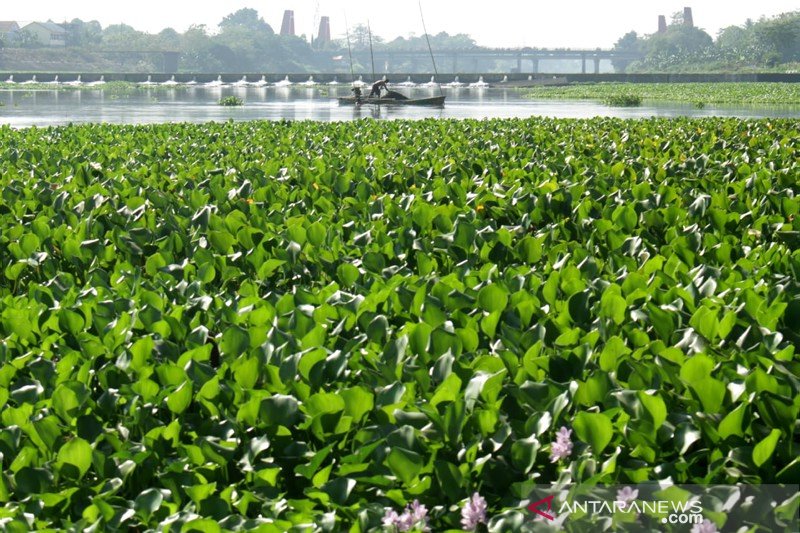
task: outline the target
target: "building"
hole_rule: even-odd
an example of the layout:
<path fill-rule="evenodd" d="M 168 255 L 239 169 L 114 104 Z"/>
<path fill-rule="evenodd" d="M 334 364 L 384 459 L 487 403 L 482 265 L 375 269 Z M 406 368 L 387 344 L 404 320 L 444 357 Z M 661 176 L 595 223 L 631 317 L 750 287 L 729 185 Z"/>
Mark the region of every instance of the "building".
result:
<path fill-rule="evenodd" d="M 280 35 L 287 36 L 295 36 L 294 11 L 292 10 L 286 10 L 284 13 L 283 19 L 280 32 Z"/>
<path fill-rule="evenodd" d="M 63 27 L 51 22 L 33 22 L 23 27 L 20 31 L 26 31 L 35 37 L 41 45 L 46 46 L 62 47 L 66 46 L 67 32 Z"/>
<path fill-rule="evenodd" d="M 0 42 L 1 42 L 7 45 L 13 39 L 15 34 L 20 30 L 19 25 L 14 21 L 0 21 Z"/>
<path fill-rule="evenodd" d="M 323 47 L 329 44 L 331 40 L 330 23 L 330 18 L 326 16 L 321 17 L 316 43 L 319 47 Z"/>

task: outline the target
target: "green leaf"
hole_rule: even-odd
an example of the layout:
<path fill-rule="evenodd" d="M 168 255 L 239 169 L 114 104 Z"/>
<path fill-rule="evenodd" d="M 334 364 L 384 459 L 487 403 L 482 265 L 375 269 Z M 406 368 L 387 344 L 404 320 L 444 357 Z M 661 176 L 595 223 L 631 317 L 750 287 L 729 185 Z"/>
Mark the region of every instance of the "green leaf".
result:
<path fill-rule="evenodd" d="M 498 312 L 502 312 L 506 307 L 508 303 L 508 299 L 509 295 L 506 289 L 495 284 L 491 284 L 483 287 L 478 294 L 478 303 L 481 308 L 489 313 Z"/>
<path fill-rule="evenodd" d="M 610 286 L 603 294 L 601 298 L 601 316 L 609 318 L 616 324 L 619 325 L 625 320 L 627 305 L 626 300 L 619 295 L 619 286 L 611 286 L 617 289 L 616 291 L 612 290 Z"/>
<path fill-rule="evenodd" d="M 386 463 L 397 478 L 407 485 L 411 484 L 421 471 L 424 464 L 421 456 L 415 452 L 398 447 L 394 447 L 387 456 Z"/>
<path fill-rule="evenodd" d="M 208 235 L 210 243 L 217 252 L 224 254 L 231 252 L 232 248 L 237 241 L 235 237 L 226 231 L 210 231 Z"/>
<path fill-rule="evenodd" d="M 716 340 L 719 328 L 719 323 L 716 311 L 712 310 L 705 306 L 702 306 L 697 309 L 690 320 L 689 324 L 708 341 L 712 342 Z"/>
<path fill-rule="evenodd" d="M 604 413 L 597 413 L 581 412 L 576 415 L 573 426 L 578 437 L 583 441 L 591 445 L 593 452 L 599 456 L 610 442 L 613 436 L 613 427 L 610 419 Z"/>
<path fill-rule="evenodd" d="M 743 425 L 746 408 L 746 404 L 742 404 L 723 418 L 718 427 L 717 431 L 721 439 L 725 439 L 731 436 L 743 436 Z"/>
<path fill-rule="evenodd" d="M 59 450 L 57 459 L 59 464 L 63 467 L 65 465 L 70 465 L 76 469 L 78 473 L 78 477 L 83 477 L 91 466 L 92 460 L 92 449 L 89 443 L 82 438 L 76 437 L 66 442 Z"/>
<path fill-rule="evenodd" d="M 135 499 L 133 508 L 135 512 L 145 520 L 147 523 L 154 512 L 155 513 L 161 506 L 163 501 L 163 495 L 160 490 L 151 488 L 145 490 Z"/>
<path fill-rule="evenodd" d="M 249 350 L 250 344 L 250 337 L 247 331 L 237 326 L 232 326 L 227 328 L 223 334 L 219 347 L 221 352 L 226 355 L 238 357 L 244 354 Z"/>
<path fill-rule="evenodd" d="M 753 450 L 753 460 L 756 466 L 760 467 L 768 461 L 773 454 L 781 436 L 781 431 L 777 429 L 773 429 L 770 434 L 755 446 Z"/>
<path fill-rule="evenodd" d="M 170 411 L 175 414 L 178 415 L 184 412 L 190 404 L 192 399 L 192 387 L 191 382 L 187 381 L 179 386 L 176 390 L 167 396 L 167 405 Z"/>

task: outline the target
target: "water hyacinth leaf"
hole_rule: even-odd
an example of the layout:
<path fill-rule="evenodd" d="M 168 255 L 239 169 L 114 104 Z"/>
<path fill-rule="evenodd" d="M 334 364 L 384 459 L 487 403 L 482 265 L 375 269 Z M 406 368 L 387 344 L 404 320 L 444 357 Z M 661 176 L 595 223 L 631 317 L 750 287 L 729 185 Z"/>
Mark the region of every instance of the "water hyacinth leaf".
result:
<path fill-rule="evenodd" d="M 778 429 L 773 429 L 768 436 L 759 442 L 753 449 L 753 462 L 759 467 L 768 461 L 774 452 L 781 436 L 781 431 Z"/>
<path fill-rule="evenodd" d="M 248 332 L 237 326 L 231 326 L 224 331 L 219 347 L 223 354 L 237 357 L 247 352 L 250 346 L 250 338 Z"/>
<path fill-rule="evenodd" d="M 83 331 L 85 324 L 85 318 L 76 312 L 68 309 L 62 309 L 59 313 L 59 325 L 62 331 L 72 334 L 74 336 Z"/>
<path fill-rule="evenodd" d="M 576 434 L 581 440 L 591 445 L 593 452 L 598 455 L 601 454 L 611 441 L 613 436 L 613 426 L 610 419 L 603 413 L 580 412 L 575 417 L 573 426 Z"/>
<path fill-rule="evenodd" d="M 421 471 L 424 464 L 421 456 L 415 452 L 401 448 L 395 447 L 389 453 L 387 457 L 386 462 L 393 474 L 405 484 L 407 485 L 411 484 Z"/>
<path fill-rule="evenodd" d="M 133 508 L 135 512 L 141 516 L 145 521 L 149 521 L 150 517 L 161 507 L 164 497 L 160 490 L 151 488 L 145 490 L 136 497 Z"/>
<path fill-rule="evenodd" d="M 179 386 L 176 390 L 167 396 L 167 405 L 170 411 L 175 414 L 178 415 L 184 412 L 189 406 L 192 399 L 192 386 L 190 382 L 186 381 Z"/>
<path fill-rule="evenodd" d="M 503 311 L 506 307 L 508 303 L 508 292 L 506 289 L 495 284 L 484 286 L 478 293 L 478 304 L 483 310 L 490 313 Z"/>
<path fill-rule="evenodd" d="M 601 315 L 611 319 L 615 324 L 620 325 L 625 319 L 627 307 L 626 300 L 619 295 L 619 288 L 616 286 L 612 286 L 617 290 L 606 289 L 601 298 L 600 306 L 601 310 Z"/>
<path fill-rule="evenodd" d="M 59 450 L 57 460 L 63 471 L 67 467 L 72 467 L 74 472 L 65 471 L 68 476 L 77 473 L 77 477 L 83 477 L 90 468 L 92 461 L 92 449 L 89 443 L 83 439 L 79 438 L 73 438 L 62 445 Z"/>

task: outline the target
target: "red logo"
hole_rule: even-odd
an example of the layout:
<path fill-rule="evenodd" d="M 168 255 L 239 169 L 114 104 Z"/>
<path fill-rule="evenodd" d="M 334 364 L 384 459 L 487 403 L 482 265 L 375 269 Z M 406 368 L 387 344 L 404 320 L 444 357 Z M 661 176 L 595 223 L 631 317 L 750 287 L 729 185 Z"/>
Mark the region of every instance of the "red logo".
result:
<path fill-rule="evenodd" d="M 547 512 L 552 510 L 552 503 L 554 498 L 553 494 L 547 497 L 529 505 L 527 508 L 530 511 L 536 514 L 545 518 L 550 521 L 554 521 L 555 517 L 539 509 L 540 506 L 546 504 L 547 508 Z"/>

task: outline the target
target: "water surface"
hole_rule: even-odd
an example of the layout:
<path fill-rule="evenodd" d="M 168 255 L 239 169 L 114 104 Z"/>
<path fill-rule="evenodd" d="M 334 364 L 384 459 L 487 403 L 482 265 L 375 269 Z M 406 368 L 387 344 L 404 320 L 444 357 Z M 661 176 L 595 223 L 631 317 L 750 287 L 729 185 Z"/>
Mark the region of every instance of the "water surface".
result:
<path fill-rule="evenodd" d="M 126 91 L 84 90 L 80 91 L 36 90 L 17 89 L 0 92 L 0 123 L 14 127 L 47 126 L 92 122 L 99 123 L 134 124 L 180 122 L 200 123 L 209 121 L 285 120 L 345 121 L 365 118 L 396 119 L 451 118 L 457 119 L 520 118 L 539 116 L 562 118 L 620 117 L 625 118 L 700 116 L 715 116 L 749 118 L 779 117 L 800 118 L 800 106 L 709 105 L 702 109 L 683 103 L 648 103 L 640 107 L 626 108 L 611 107 L 599 102 L 579 101 L 531 100 L 524 97 L 523 92 L 509 88 L 442 88 L 447 99 L 444 108 L 373 106 L 339 106 L 336 97 L 349 95 L 349 87 L 341 85 L 334 87 L 269 87 L 263 88 L 213 87 L 144 88 Z M 438 88 L 399 88 L 406 95 L 419 98 L 440 94 Z M 225 107 L 218 105 L 219 98 L 234 95 L 244 99 L 246 104 L 241 107 Z"/>

